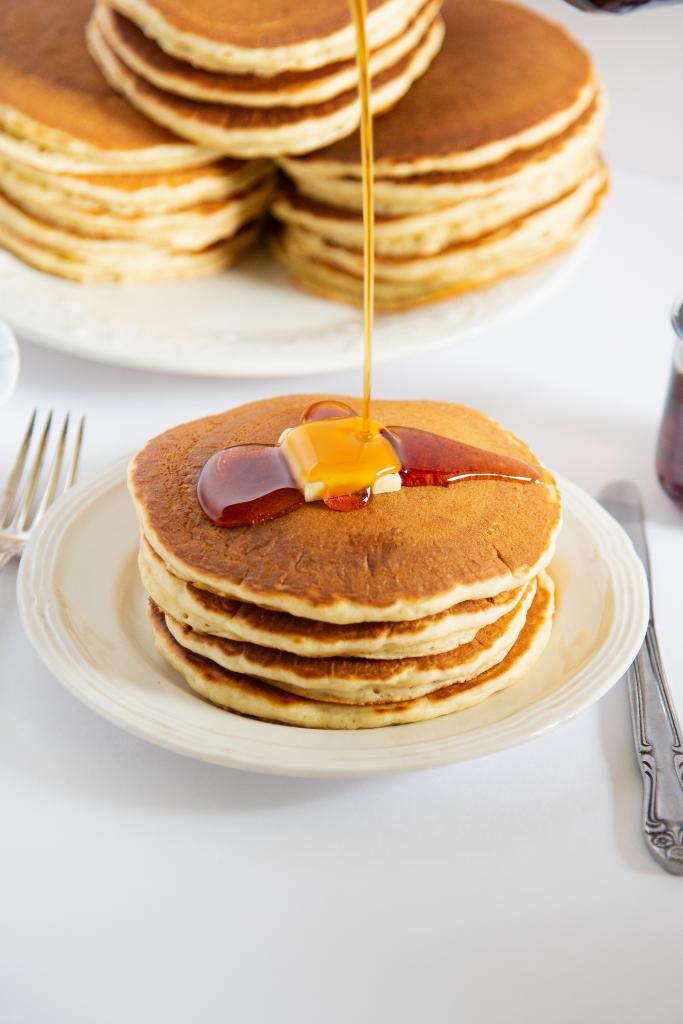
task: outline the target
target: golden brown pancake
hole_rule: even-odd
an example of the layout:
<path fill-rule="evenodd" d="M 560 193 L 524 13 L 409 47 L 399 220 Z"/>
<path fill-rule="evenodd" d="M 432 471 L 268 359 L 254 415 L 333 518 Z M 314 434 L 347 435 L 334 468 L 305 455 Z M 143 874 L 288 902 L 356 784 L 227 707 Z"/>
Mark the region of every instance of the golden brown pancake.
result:
<path fill-rule="evenodd" d="M 519 636 L 536 593 L 536 579 L 527 584 L 519 604 L 496 622 L 481 629 L 472 641 L 439 654 L 389 659 L 368 659 L 361 657 L 313 658 L 200 633 L 167 614 L 166 623 L 173 636 L 182 646 L 211 660 L 230 670 L 270 682 L 285 690 L 326 701 L 355 704 L 379 704 L 422 696 L 453 682 L 467 680 L 491 668 L 505 657 Z"/>
<path fill-rule="evenodd" d="M 594 163 L 604 134 L 605 108 L 604 96 L 598 95 L 588 109 L 566 130 L 530 150 L 517 150 L 501 161 L 471 170 L 434 172 L 396 178 L 378 176 L 374 178 L 376 222 L 381 228 L 383 221 L 396 221 L 407 215 L 435 211 L 444 207 L 467 210 L 465 203 L 479 199 L 495 200 L 512 192 L 519 194 L 525 191 L 531 203 L 538 188 L 547 189 L 548 182 L 574 174 L 575 180 Z M 290 201 L 305 207 L 310 201 L 321 214 L 362 223 L 362 193 L 360 177 L 354 173 L 361 168 L 346 168 L 343 174 L 316 173 L 316 166 L 294 157 L 280 157 L 277 161 L 287 175 L 283 189 Z M 565 189 L 561 184 L 556 195 Z"/>
<path fill-rule="evenodd" d="M 257 237 L 270 195 L 270 167 L 262 162 L 220 159 L 214 152 L 181 139 L 142 116 L 108 86 L 89 55 L 85 41 L 85 27 L 92 8 L 91 0 L 63 0 L 56 12 L 35 0 L 26 0 L 20 4 L 5 4 L 0 13 L 0 245 L 39 269 L 78 281 L 171 280 L 214 272 L 227 266 Z"/>
<path fill-rule="evenodd" d="M 180 147 L 189 159 L 192 147 L 138 113 L 107 85 L 90 58 L 84 41 L 84 30 L 92 5 L 91 0 L 60 0 L 58 10 L 47 8 L 43 0 L 21 0 L 21 3 L 5 3 L 0 10 L 0 125 L 22 133 L 36 124 L 44 135 L 31 141 L 51 143 L 62 134 L 102 150 L 145 150 L 160 147 Z M 204 153 L 204 161 L 212 160 L 212 154 Z"/>
<path fill-rule="evenodd" d="M 448 245 L 443 250 L 407 256 L 382 256 L 376 260 L 375 303 L 377 311 L 393 312 L 448 298 L 491 285 L 504 278 L 524 271 L 561 253 L 581 240 L 593 224 L 608 190 L 607 175 L 600 166 L 571 192 L 483 237 Z M 362 306 L 362 261 L 358 251 L 300 228 L 287 228 L 271 235 L 271 248 L 284 265 L 295 283 L 317 295 Z"/>
<path fill-rule="evenodd" d="M 113 9 L 107 0 L 97 0 L 96 7 L 98 22 L 108 43 L 132 70 L 160 89 L 192 99 L 247 106 L 296 106 L 323 101 L 355 87 L 357 79 L 355 58 L 335 62 L 320 68 L 287 70 L 274 75 L 234 73 L 211 71 L 174 57 L 164 50 L 132 21 Z M 370 54 L 371 75 L 391 66 L 413 47 L 436 18 L 440 10 L 441 0 L 426 0 L 411 22 L 398 35 Z"/>
<path fill-rule="evenodd" d="M 329 396 L 294 395 L 265 400 L 173 428 L 148 443 L 131 463 L 129 485 L 145 537 L 176 576 L 225 596 L 305 617 L 338 623 L 414 619 L 437 613 L 461 601 L 490 597 L 528 582 L 549 562 L 561 519 L 560 497 L 550 473 L 544 472 L 545 483 L 533 484 L 497 479 L 467 479 L 448 487 L 403 488 L 399 493 L 375 497 L 363 511 L 336 513 L 315 502 L 273 521 L 229 530 L 217 527 L 206 517 L 196 498 L 196 483 L 202 467 L 212 454 L 230 445 L 250 442 L 275 444 L 284 429 L 297 423 L 310 403 Z M 540 466 L 529 448 L 484 414 L 463 406 L 436 402 L 375 401 L 371 414 L 387 425 L 413 426 Z M 359 409 L 359 399 L 343 398 L 347 402 Z"/>
<path fill-rule="evenodd" d="M 206 699 L 230 711 L 288 725 L 326 729 L 348 729 L 373 728 L 424 721 L 469 708 L 522 679 L 540 656 L 550 636 L 554 603 L 552 582 L 546 574 L 540 574 L 537 594 L 517 641 L 508 654 L 499 664 L 471 680 L 447 686 L 417 699 L 381 705 L 357 706 L 320 701 L 291 693 L 248 676 L 231 672 L 181 646 L 170 633 L 161 611 L 150 601 L 150 618 L 157 648 L 161 656 L 180 672 L 193 690 Z"/>
<path fill-rule="evenodd" d="M 144 240 L 132 240 L 121 238 L 90 237 L 59 228 L 24 211 L 0 193 L 0 245 L 37 269 L 73 280 L 90 283 L 116 281 L 170 281 L 206 275 L 231 265 L 244 249 L 248 248 L 258 237 L 260 225 L 257 221 L 246 224 L 233 235 L 200 249 L 179 249 Z"/>
<path fill-rule="evenodd" d="M 189 210 L 199 204 L 223 201 L 243 194 L 271 180 L 271 170 L 266 162 L 253 161 L 248 163 L 227 160 L 188 169 L 144 174 L 59 174 L 8 161 L 0 161 L 0 178 L 6 191 L 12 187 L 32 196 L 41 195 L 44 202 L 124 216 L 147 215 Z"/>
<path fill-rule="evenodd" d="M 191 4 L 168 0 L 151 0 L 145 5 L 168 24 L 182 32 L 187 32 L 209 39 L 248 49 L 259 48 L 271 48 L 328 36 L 350 25 L 350 14 L 346 0 L 328 0 L 323 4 L 314 4 L 303 7 L 294 6 L 286 0 L 261 0 L 257 3 L 247 4 L 240 0 L 195 0 Z M 369 13 L 380 6 L 387 0 L 368 0 Z"/>
<path fill-rule="evenodd" d="M 415 83 L 408 96 L 375 124 L 375 166 L 378 176 L 410 174 L 436 170 L 469 169 L 501 160 L 514 150 L 535 147 L 569 127 L 593 101 L 596 83 L 589 55 L 559 26 L 523 8 L 496 0 L 478 0 L 474 3 L 446 0 L 442 11 L 447 31 L 442 49 L 423 78 Z M 346 168 L 360 169 L 359 139 L 357 133 L 301 158 L 308 164 L 337 173 Z"/>
<path fill-rule="evenodd" d="M 599 159 L 589 170 L 584 179 L 574 183 L 559 195 L 537 205 L 490 230 L 484 230 L 473 238 L 456 239 L 432 250 L 429 237 L 423 240 L 416 236 L 412 245 L 386 252 L 379 253 L 375 261 L 375 272 L 378 280 L 410 280 L 421 276 L 420 260 L 424 267 L 435 267 L 450 257 L 469 256 L 479 249 L 492 249 L 495 242 L 512 242 L 522 229 L 532 226 L 537 219 L 543 219 L 542 236 L 547 232 L 546 219 L 558 218 L 562 210 L 576 207 L 577 216 L 581 217 L 591 208 L 597 194 L 604 188 L 607 179 L 605 166 Z M 294 224 L 288 235 L 292 238 L 310 239 L 312 252 L 362 276 L 362 246 L 355 245 L 335 235 L 332 218 L 327 218 L 328 227 L 320 234 L 308 226 Z M 484 259 L 489 260 L 491 253 L 487 251 Z M 380 221 L 380 230 L 385 225 Z"/>
<path fill-rule="evenodd" d="M 200 66 L 222 71 L 253 71 L 266 75 L 293 68 L 319 67 L 335 60 L 349 58 L 355 54 L 355 37 L 347 0 L 327 0 L 323 3 L 303 5 L 281 0 L 261 0 L 257 3 L 246 4 L 236 0 L 194 0 L 191 4 L 168 0 L 114 0 L 115 8 L 133 20 L 169 53 Z M 420 6 L 420 0 L 369 0 L 367 32 L 370 46 L 379 46 L 402 28 Z"/>
<path fill-rule="evenodd" d="M 302 618 L 219 596 L 174 576 L 143 538 L 138 560 L 141 578 L 146 591 L 162 611 L 199 632 L 315 658 L 342 656 L 385 659 L 422 656 L 446 651 L 473 640 L 479 630 L 495 622 L 514 608 L 522 598 L 524 586 L 489 598 L 463 602 L 435 615 L 402 622 L 376 622 L 339 624 Z"/>
<path fill-rule="evenodd" d="M 98 250 L 110 243 L 110 248 L 115 249 L 116 243 L 126 241 L 176 250 L 197 251 L 235 235 L 242 226 L 261 217 L 267 205 L 272 189 L 269 181 L 231 198 L 195 204 L 188 208 L 159 213 L 122 213 L 102 207 L 84 207 L 72 203 L 64 196 L 56 203 L 53 195 L 45 195 L 42 189 L 29 186 L 21 179 L 9 174 L 3 178 L 0 200 L 10 202 L 22 212 L 67 235 L 75 247 L 77 236 L 93 239 Z"/>
<path fill-rule="evenodd" d="M 291 107 L 284 106 L 251 108 L 236 105 L 209 103 L 185 98 L 157 88 L 126 64 L 124 49 L 117 50 L 117 40 L 106 20 L 99 17 L 96 11 L 88 26 L 87 37 L 90 51 L 104 75 L 112 86 L 123 93 L 132 104 L 156 121 L 202 146 L 210 146 L 223 153 L 245 157 L 269 156 L 307 151 L 351 132 L 359 121 L 359 103 L 356 89 L 352 89 L 320 103 Z M 403 58 L 373 77 L 372 102 L 374 113 L 383 110 L 397 101 L 426 69 L 441 45 L 443 34 L 443 23 L 439 20 L 432 24 L 423 37 Z"/>
<path fill-rule="evenodd" d="M 478 0 L 477 4 L 445 0 L 443 14 L 447 27 L 446 42 L 426 73 L 390 112 L 375 121 L 375 298 L 378 311 L 394 312 L 488 286 L 557 255 L 578 242 L 592 224 L 608 185 L 599 151 L 604 127 L 604 101 L 588 55 L 562 28 L 525 9 L 497 0 Z M 289 178 L 270 208 L 276 223 L 271 234 L 271 248 L 296 284 L 318 295 L 358 305 L 362 304 L 362 194 L 358 133 L 305 155 L 276 158 Z"/>
<path fill-rule="evenodd" d="M 377 214 L 375 218 L 374 251 L 378 259 L 406 258 L 438 254 L 456 245 L 474 243 L 553 203 L 576 188 L 580 182 L 597 169 L 598 161 L 594 153 L 588 150 L 578 163 L 554 164 L 548 173 L 536 176 L 533 184 L 501 188 L 491 193 L 402 215 Z M 284 181 L 271 206 L 272 215 L 286 226 L 305 230 L 335 245 L 358 251 L 363 249 L 363 214 L 346 208 L 339 208 L 309 197 Z"/>

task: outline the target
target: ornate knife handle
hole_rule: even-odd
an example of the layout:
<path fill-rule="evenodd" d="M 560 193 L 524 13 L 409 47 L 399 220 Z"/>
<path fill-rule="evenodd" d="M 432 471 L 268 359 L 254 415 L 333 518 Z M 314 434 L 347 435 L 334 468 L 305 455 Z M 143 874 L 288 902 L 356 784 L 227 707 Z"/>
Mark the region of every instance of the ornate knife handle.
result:
<path fill-rule="evenodd" d="M 683 875 L 683 751 L 681 730 L 671 701 L 663 668 L 654 626 L 650 623 L 643 645 L 627 675 L 632 722 L 637 755 L 643 781 L 643 829 L 648 849 L 661 866 L 673 874 Z"/>

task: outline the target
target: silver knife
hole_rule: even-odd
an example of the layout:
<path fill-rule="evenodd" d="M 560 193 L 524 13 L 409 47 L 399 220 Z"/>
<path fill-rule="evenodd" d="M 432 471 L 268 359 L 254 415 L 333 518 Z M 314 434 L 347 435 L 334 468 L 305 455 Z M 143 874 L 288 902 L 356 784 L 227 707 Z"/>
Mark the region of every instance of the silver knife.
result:
<path fill-rule="evenodd" d="M 646 539 L 642 506 L 638 489 L 629 480 L 609 484 L 600 495 L 600 503 L 620 524 L 628 535 L 645 568 L 650 594 L 650 616 L 644 643 L 626 675 L 635 747 L 643 782 L 643 830 L 646 843 L 651 854 L 664 869 L 674 874 L 683 875 L 683 757 L 682 734 L 666 681 L 655 630 L 649 557 Z"/>

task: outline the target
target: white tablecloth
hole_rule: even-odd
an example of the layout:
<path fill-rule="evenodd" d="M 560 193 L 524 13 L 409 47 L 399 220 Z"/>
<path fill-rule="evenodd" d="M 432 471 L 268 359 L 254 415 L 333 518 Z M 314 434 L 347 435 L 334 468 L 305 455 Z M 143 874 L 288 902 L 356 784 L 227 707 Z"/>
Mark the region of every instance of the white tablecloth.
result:
<path fill-rule="evenodd" d="M 4 827 L 0 847 L 0 1018 L 8 1024 L 114 1024 L 143 1021 L 324 1022 L 530 1022 L 623 1024 L 680 1020 L 683 882 L 665 874 L 650 860 L 639 835 L 640 783 L 633 755 L 625 691 L 619 685 L 594 708 L 535 743 L 477 762 L 414 775 L 369 781 L 312 781 L 252 776 L 184 759 L 130 737 L 83 708 L 55 682 L 24 639 L 15 609 L 13 569 L 0 573 L 0 802 Z M 608 480 L 626 475 L 638 481 L 646 502 L 661 643 L 673 692 L 683 712 L 682 608 L 683 516 L 658 490 L 652 456 L 670 361 L 669 305 L 682 286 L 683 188 L 622 173 L 588 260 L 560 297 L 519 321 L 457 348 L 379 368 L 376 395 L 459 400 L 484 408 L 529 441 L 549 465 L 594 493 Z M 266 394 L 302 389 L 302 380 L 251 382 L 185 380 L 91 365 L 24 345 L 20 388 L 0 416 L 0 480 L 32 406 L 88 413 L 84 479 L 170 424 Z M 357 373 L 306 381 L 306 389 L 358 391 Z M 622 118 L 617 148 L 627 148 L 627 126 Z"/>

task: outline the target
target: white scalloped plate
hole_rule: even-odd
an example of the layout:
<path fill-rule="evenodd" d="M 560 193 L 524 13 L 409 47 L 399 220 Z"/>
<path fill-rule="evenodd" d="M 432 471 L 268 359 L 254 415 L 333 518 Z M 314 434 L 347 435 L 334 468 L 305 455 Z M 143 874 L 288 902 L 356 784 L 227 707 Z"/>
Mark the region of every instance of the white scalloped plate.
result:
<path fill-rule="evenodd" d="M 345 305 L 309 296 L 290 285 L 283 270 L 258 248 L 233 270 L 204 279 L 166 284 L 79 284 L 45 274 L 26 265 L 7 252 L 0 251 L 0 314 L 23 339 L 74 355 L 106 363 L 180 374 L 234 377 L 273 377 L 339 371 L 360 366 L 362 359 L 361 313 Z M 489 288 L 401 314 L 377 316 L 374 337 L 375 363 L 415 352 L 447 346 L 548 298 L 570 278 L 590 245 L 590 237 L 574 250 L 526 273 L 507 279 Z"/>
<path fill-rule="evenodd" d="M 57 505 L 35 531 L 22 559 L 18 585 L 18 600 L 24 626 L 39 655 L 55 677 L 90 708 L 131 733 L 176 752 L 228 766 L 278 774 L 317 776 L 355 776 L 412 770 L 482 756 L 528 740 L 548 730 L 592 704 L 622 676 L 642 644 L 648 617 L 647 585 L 643 568 L 623 530 L 594 500 L 570 482 L 560 480 L 565 504 L 565 521 L 551 571 L 557 583 L 559 606 L 550 642 L 540 661 L 525 679 L 477 707 L 429 722 L 354 732 L 311 730 L 261 722 L 221 710 L 197 698 L 155 651 L 147 623 L 144 594 L 136 572 L 137 522 L 125 486 L 125 464 L 118 463 L 89 484 L 74 490 Z"/>

